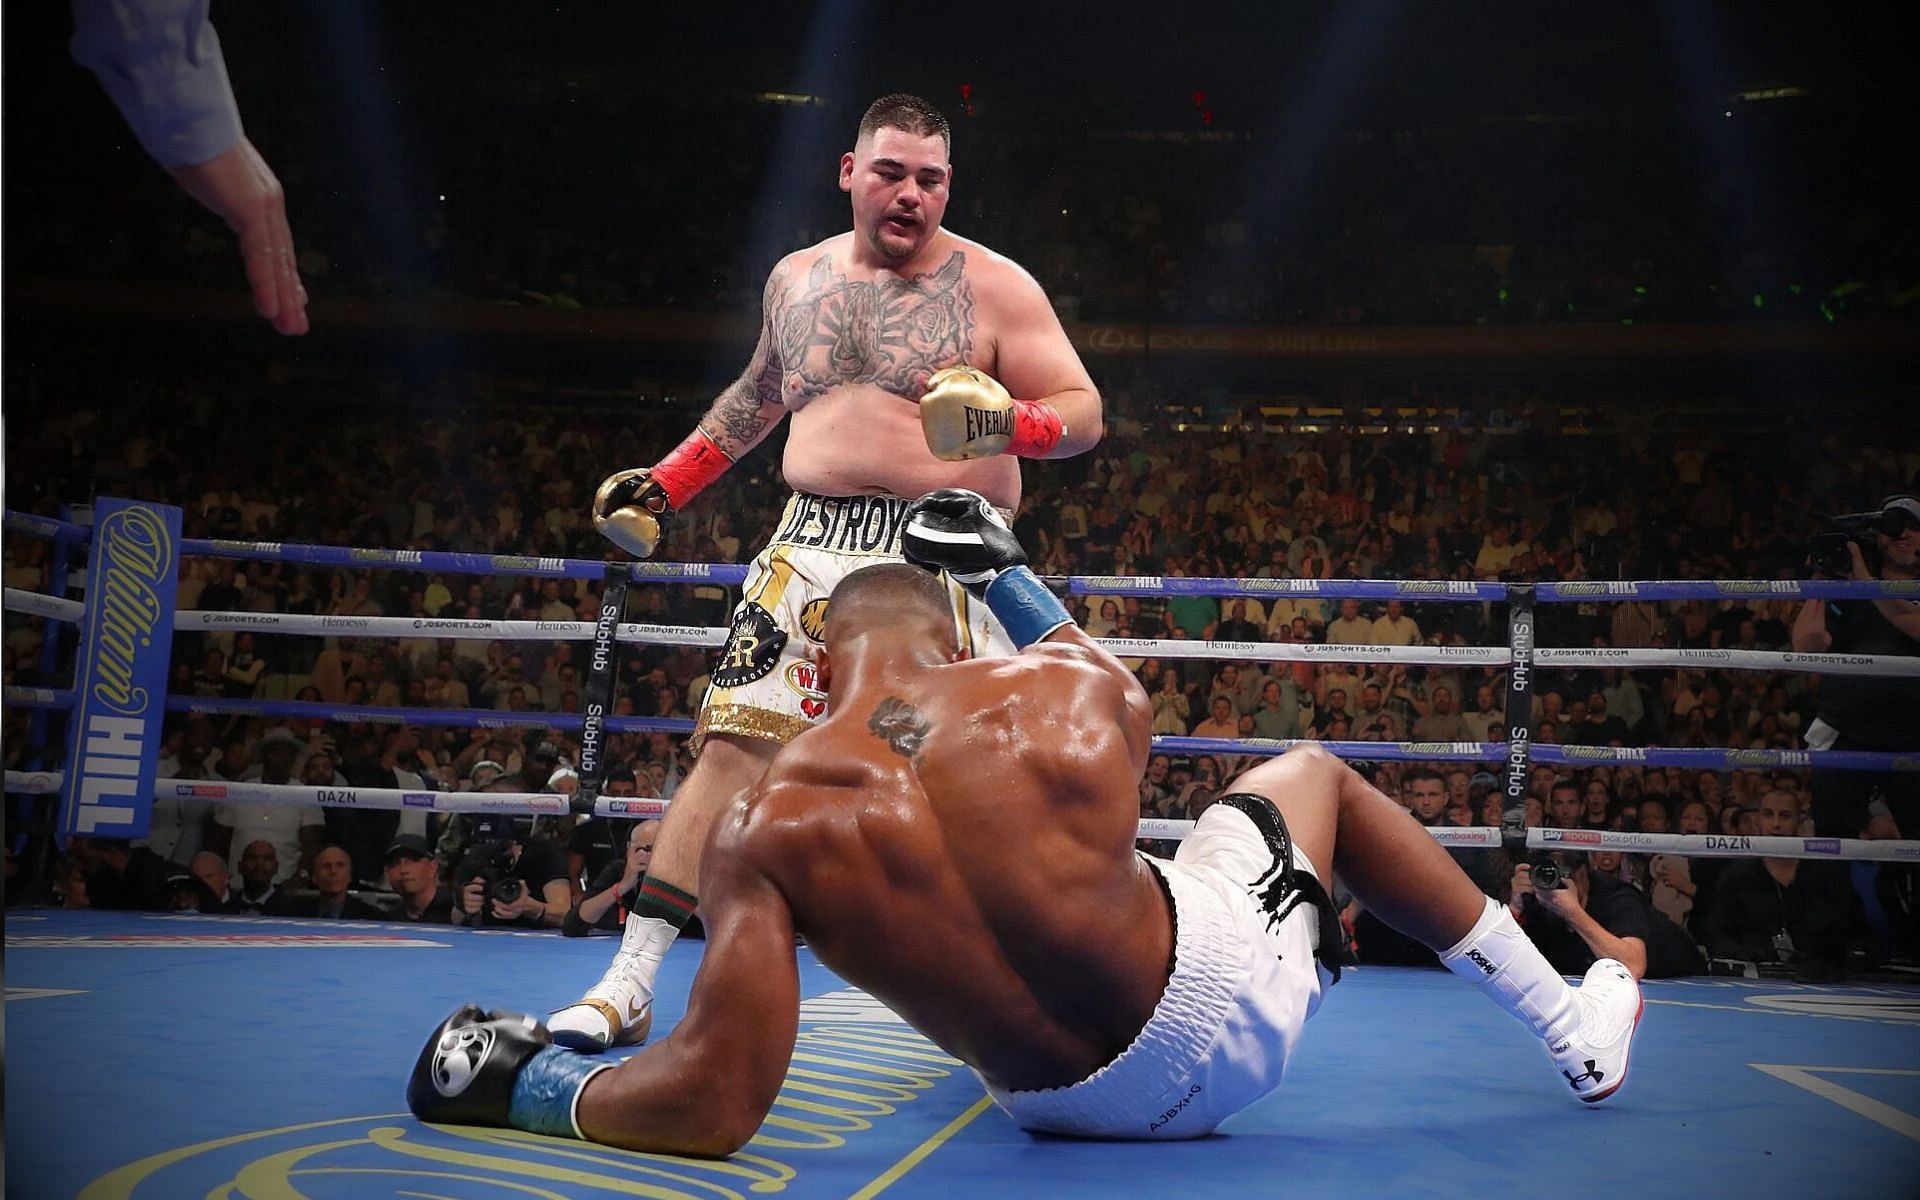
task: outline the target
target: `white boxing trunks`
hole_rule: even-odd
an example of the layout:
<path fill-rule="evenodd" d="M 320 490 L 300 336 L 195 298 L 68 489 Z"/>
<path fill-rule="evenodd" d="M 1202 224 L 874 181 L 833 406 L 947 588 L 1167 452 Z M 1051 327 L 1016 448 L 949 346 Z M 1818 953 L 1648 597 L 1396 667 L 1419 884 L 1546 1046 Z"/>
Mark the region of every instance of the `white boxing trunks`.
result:
<path fill-rule="evenodd" d="M 1264 798 L 1236 793 L 1207 808 L 1171 862 L 1142 854 L 1162 878 L 1175 924 L 1174 962 L 1167 985 L 1152 1017 L 1125 1051 L 1079 1084 L 1040 1091 L 1003 1091 L 987 1085 L 992 1098 L 1027 1130 L 1090 1138 L 1179 1139 L 1199 1137 L 1278 1087 L 1306 1020 L 1316 1011 L 1326 988 L 1336 981 L 1344 939 L 1330 901 L 1310 861 L 1295 852 L 1277 811 Z"/>
<path fill-rule="evenodd" d="M 702 700 L 691 744 L 695 754 L 709 733 L 731 733 L 785 744 L 825 715 L 826 697 L 818 685 L 813 655 L 823 642 L 829 594 L 840 579 L 858 568 L 901 559 L 900 541 L 908 500 L 886 496 L 824 497 L 796 492 L 787 503 L 774 536 L 750 564 L 740 603 L 732 613 L 729 635 Z M 949 580 L 960 646 L 974 656 L 1012 654 L 1016 649 L 985 606 Z"/>

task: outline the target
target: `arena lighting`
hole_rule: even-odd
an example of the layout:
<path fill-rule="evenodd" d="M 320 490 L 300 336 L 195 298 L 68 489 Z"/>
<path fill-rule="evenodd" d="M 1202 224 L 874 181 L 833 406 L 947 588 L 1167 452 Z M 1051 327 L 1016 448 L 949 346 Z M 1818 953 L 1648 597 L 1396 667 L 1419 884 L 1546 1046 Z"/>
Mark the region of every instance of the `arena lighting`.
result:
<path fill-rule="evenodd" d="M 1732 94 L 1731 100 L 1747 102 L 1756 102 L 1803 98 L 1809 95 L 1808 89 L 1797 86 L 1783 86 L 1782 87 L 1755 89 L 1739 91 Z"/>
<path fill-rule="evenodd" d="M 1243 203 L 1232 215 L 1268 232 L 1267 246 L 1278 246 L 1295 237 L 1309 198 L 1325 187 L 1319 163 L 1344 118 L 1377 69 L 1382 51 L 1402 30 L 1407 6 L 1387 0 L 1361 0 L 1357 3 L 1332 6 L 1315 34 L 1316 44 L 1303 59 L 1304 68 L 1272 92 L 1272 107 L 1258 127 L 1271 131 L 1258 139 L 1260 151 L 1246 154 L 1247 168 L 1240 179 L 1228 182 Z M 1194 94 L 1195 107 L 1205 109 L 1203 92 Z"/>
<path fill-rule="evenodd" d="M 793 214 L 811 212 L 820 196 L 833 188 L 839 154 L 851 147 L 855 132 L 852 125 L 872 97 L 856 98 L 854 73 L 845 69 L 840 56 L 846 47 L 864 40 L 872 6 L 867 0 L 824 0 L 812 9 L 804 36 L 793 49 L 788 89 L 758 92 L 759 101 L 777 108 L 777 130 L 758 175 L 759 186 L 732 267 L 743 291 L 758 295 L 765 271 L 782 255 L 798 248 L 788 242 L 794 223 Z M 738 370 L 744 347 L 715 347 L 729 370 Z"/>
<path fill-rule="evenodd" d="M 755 98 L 762 103 L 802 107 L 824 107 L 827 102 L 823 96 L 775 91 L 763 91 L 756 94 Z"/>

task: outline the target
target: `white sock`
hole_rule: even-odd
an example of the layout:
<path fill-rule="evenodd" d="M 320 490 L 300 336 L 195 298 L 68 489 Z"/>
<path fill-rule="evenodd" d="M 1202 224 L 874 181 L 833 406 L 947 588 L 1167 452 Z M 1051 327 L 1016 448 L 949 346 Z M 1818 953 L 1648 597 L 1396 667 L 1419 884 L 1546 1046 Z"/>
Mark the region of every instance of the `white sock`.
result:
<path fill-rule="evenodd" d="M 1516 923 L 1507 907 L 1489 897 L 1479 921 L 1459 943 L 1440 954 L 1440 961 L 1454 973 L 1472 983 L 1552 1046 L 1560 1045 L 1578 1027 L 1574 991 L 1552 967 Z"/>

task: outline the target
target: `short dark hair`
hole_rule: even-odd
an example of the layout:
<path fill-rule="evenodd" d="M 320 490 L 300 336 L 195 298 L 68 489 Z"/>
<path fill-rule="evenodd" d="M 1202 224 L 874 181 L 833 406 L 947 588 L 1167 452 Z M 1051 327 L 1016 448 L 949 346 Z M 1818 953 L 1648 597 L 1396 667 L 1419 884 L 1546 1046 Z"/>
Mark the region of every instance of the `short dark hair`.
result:
<path fill-rule="evenodd" d="M 1402 775 L 1401 784 L 1403 791 L 1409 788 L 1416 782 L 1432 781 L 1438 783 L 1444 788 L 1446 782 L 1444 776 L 1438 771 L 1432 768 L 1422 766 L 1413 768 Z"/>
<path fill-rule="evenodd" d="M 857 570 L 842 578 L 832 591 L 827 614 L 827 640 L 829 644 L 882 623 L 898 623 L 917 607 L 929 618 L 944 618 L 947 628 L 952 629 L 952 602 L 941 578 L 924 569 L 904 563 L 883 563 Z"/>
<path fill-rule="evenodd" d="M 863 115 L 858 128 L 858 137 L 867 138 L 882 128 L 896 128 L 920 137 L 940 136 L 950 155 L 952 140 L 951 127 L 944 115 L 930 102 L 920 97 L 904 93 L 892 93 L 881 97 L 872 103 Z"/>

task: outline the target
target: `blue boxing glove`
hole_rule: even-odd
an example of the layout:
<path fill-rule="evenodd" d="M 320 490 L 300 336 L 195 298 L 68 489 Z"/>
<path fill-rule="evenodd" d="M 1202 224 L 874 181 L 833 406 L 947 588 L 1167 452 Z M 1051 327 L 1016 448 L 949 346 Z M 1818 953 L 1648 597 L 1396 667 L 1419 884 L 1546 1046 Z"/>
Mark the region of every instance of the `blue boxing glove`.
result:
<path fill-rule="evenodd" d="M 588 1059 L 553 1046 L 548 1030 L 532 1016 L 500 1011 L 488 1013 L 470 1004 L 454 1012 L 429 1039 L 416 1062 L 406 1090 L 409 1107 L 420 1120 L 437 1123 L 505 1126 L 548 1135 L 581 1138 L 575 1112 L 580 1093 L 591 1076 L 615 1064 Z"/>
<path fill-rule="evenodd" d="M 910 504 L 901 542 L 903 555 L 911 564 L 945 573 L 983 601 L 1020 649 L 1040 640 L 1072 620 L 1063 605 L 1028 568 L 1026 553 L 1000 514 L 983 496 L 965 489 L 949 488 L 933 491 Z"/>

